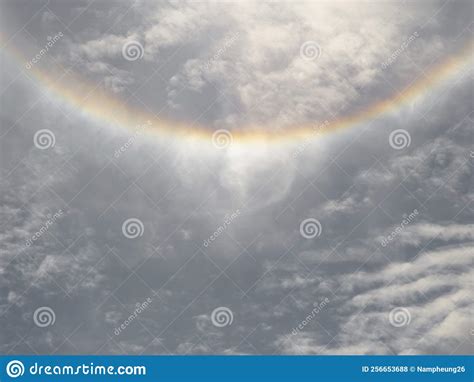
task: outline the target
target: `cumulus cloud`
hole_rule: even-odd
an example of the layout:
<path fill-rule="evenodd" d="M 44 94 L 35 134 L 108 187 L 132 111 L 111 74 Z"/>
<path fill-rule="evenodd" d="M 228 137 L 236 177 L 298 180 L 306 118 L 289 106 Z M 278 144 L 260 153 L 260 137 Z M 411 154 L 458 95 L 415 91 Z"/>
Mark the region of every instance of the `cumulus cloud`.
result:
<path fill-rule="evenodd" d="M 316 134 L 308 140 L 234 142 L 222 150 L 203 138 L 183 139 L 126 130 L 122 126 L 96 118 L 66 101 L 25 67 L 20 56 L 33 57 L 49 36 L 61 31 L 65 34 L 39 63 L 41 71 L 67 88 L 69 75 L 91 85 L 89 93 L 75 88 L 79 99 L 94 105 L 96 89 L 136 110 L 183 121 L 197 130 L 201 126 L 238 130 L 254 124 L 281 131 L 306 122 L 334 121 L 403 90 L 436 64 L 458 53 L 467 44 L 470 21 L 467 3 L 421 4 L 329 2 L 307 3 L 247 3 L 165 2 L 159 4 L 137 1 L 85 7 L 67 3 L 5 8 L 2 34 L 7 37 L 2 57 L 0 152 L 0 210 L 2 225 L 0 232 L 0 312 L 2 353 L 223 354 L 336 354 L 469 353 L 473 249 L 472 69 L 454 73 L 401 107 L 328 135 Z M 33 323 L 34 311 L 43 305 L 54 310 L 54 325 L 42 329 Z M 410 144 L 399 151 L 389 144 L 390 132 L 402 128 L 410 135 Z M 123 46 L 132 40 L 143 45 L 143 55 L 134 61 L 123 58 Z M 54 146 L 45 149 L 35 146 L 35 133 L 45 128 L 54 135 Z M 232 322 L 222 327 L 212 322 L 212 312 L 221 306 L 232 312 Z M 321 226 L 313 239 L 301 234 L 301 222 L 315 218 Z M 392 325 L 391 312 L 398 307 L 409 314 L 408 325 Z M 148 298 L 153 301 L 118 333 L 114 331 Z M 300 50 L 305 42 L 312 42 L 313 53 Z M 126 232 L 124 225 L 132 220 L 137 231 Z M 51 224 L 47 223 L 59 209 L 64 213 Z M 14 34 L 24 24 L 24 33 Z"/>
<path fill-rule="evenodd" d="M 459 44 L 440 27 L 430 23 L 430 27 L 438 30 L 429 34 L 422 31 L 419 21 L 424 14 L 433 15 L 437 9 L 437 3 L 408 7 L 391 3 L 318 2 L 313 4 L 267 3 L 226 3 L 220 4 L 186 2 L 177 7 L 174 3 L 156 5 L 145 3 L 130 10 L 122 25 L 116 25 L 117 31 L 78 40 L 68 44 L 69 60 L 106 68 L 110 72 L 109 87 L 115 91 L 126 90 L 126 86 L 114 87 L 114 83 L 142 83 L 145 79 L 154 81 L 165 89 L 157 89 L 166 98 L 170 116 L 191 112 L 193 99 L 203 94 L 215 101 L 213 118 L 204 121 L 216 126 L 235 126 L 262 124 L 272 128 L 297 124 L 310 121 L 324 121 L 329 116 L 345 115 L 358 110 L 365 104 L 386 97 L 411 83 L 416 77 L 420 67 L 427 67 L 436 60 L 435 47 L 438 56 Z M 123 70 L 122 48 L 129 41 L 138 41 L 144 46 L 144 60 L 155 67 L 163 68 L 156 77 L 149 78 L 149 71 L 132 70 L 131 74 Z M 317 52 L 314 60 L 308 60 L 302 47 L 308 42 Z M 146 88 L 136 94 L 146 103 L 152 95 Z M 127 25 L 136 16 L 143 18 L 142 24 Z M 170 72 L 166 67 L 174 62 L 177 70 Z M 411 47 L 405 42 L 416 33 Z"/>
<path fill-rule="evenodd" d="M 413 262 L 393 263 L 375 271 L 362 271 L 332 279 L 336 307 L 330 312 L 339 323 L 338 331 L 330 343 L 320 338 L 319 331 L 306 331 L 293 335 L 288 334 L 277 339 L 274 346 L 283 346 L 283 352 L 298 354 L 304 349 L 304 353 L 349 354 L 414 354 L 437 353 L 442 354 L 465 351 L 470 345 L 467 337 L 470 330 L 470 313 L 473 307 L 470 297 L 470 284 L 468 280 L 472 279 L 472 246 L 441 249 L 421 254 Z M 401 307 L 405 310 L 404 325 L 399 327 L 390 323 L 390 311 Z M 451 326 L 454 319 L 458 320 L 459 326 L 455 329 Z M 318 286 L 312 293 L 320 294 Z"/>

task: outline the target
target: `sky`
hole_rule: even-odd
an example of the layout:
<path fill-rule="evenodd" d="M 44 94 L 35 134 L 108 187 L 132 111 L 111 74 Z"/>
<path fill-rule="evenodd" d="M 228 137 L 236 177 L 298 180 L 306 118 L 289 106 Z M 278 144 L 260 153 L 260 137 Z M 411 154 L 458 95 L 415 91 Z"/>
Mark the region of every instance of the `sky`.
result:
<path fill-rule="evenodd" d="M 473 352 L 474 159 L 472 58 L 473 4 L 469 1 L 378 1 L 246 2 L 0 0 L 0 121 L 0 353 L 9 354 L 469 354 Z"/>

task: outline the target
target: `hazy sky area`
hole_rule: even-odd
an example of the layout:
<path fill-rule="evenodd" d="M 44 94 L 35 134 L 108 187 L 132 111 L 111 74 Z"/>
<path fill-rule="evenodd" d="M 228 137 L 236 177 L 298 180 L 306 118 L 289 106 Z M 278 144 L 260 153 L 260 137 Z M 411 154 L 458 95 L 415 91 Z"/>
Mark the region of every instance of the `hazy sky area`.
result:
<path fill-rule="evenodd" d="M 473 1 L 332 1 L 294 2 L 232 1 L 0 0 L 0 119 L 0 354 L 472 354 L 474 342 L 473 303 L 474 250 Z"/>

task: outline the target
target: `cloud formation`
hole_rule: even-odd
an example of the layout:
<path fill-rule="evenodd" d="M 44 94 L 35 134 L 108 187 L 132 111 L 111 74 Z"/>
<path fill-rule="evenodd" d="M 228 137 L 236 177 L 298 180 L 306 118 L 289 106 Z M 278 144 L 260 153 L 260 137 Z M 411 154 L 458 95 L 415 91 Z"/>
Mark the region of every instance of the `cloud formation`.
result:
<path fill-rule="evenodd" d="M 50 76 L 66 83 L 73 72 L 94 89 L 81 98 L 84 103 L 99 91 L 122 100 L 128 106 L 188 123 L 233 131 L 254 124 L 280 132 L 302 123 L 332 121 L 399 92 L 425 75 L 428 69 L 461 51 L 470 40 L 468 2 L 419 4 L 330 2 L 324 3 L 294 3 L 118 2 L 104 4 L 40 3 L 26 7 L 2 2 L 2 49 L 0 155 L 0 249 L 0 349 L 1 353 L 200 354 L 394 354 L 471 353 L 473 240 L 472 69 L 459 70 L 403 106 L 329 135 L 317 134 L 303 141 L 230 143 L 221 148 L 205 140 L 180 140 L 147 133 L 146 121 L 137 121 L 134 132 L 96 118 L 65 102 L 24 65 L 20 57 L 34 57 L 51 35 L 64 34 L 36 64 L 42 71 L 63 68 Z M 35 324 L 34 311 L 47 306 L 55 315 L 54 323 L 44 328 Z M 409 136 L 409 144 L 395 148 L 389 135 L 400 128 Z M 302 235 L 300 226 L 307 219 L 319 221 L 318 235 Z M 138 42 L 143 48 L 136 58 L 124 57 L 123 49 L 128 42 Z M 38 145 L 37 132 L 46 130 L 54 140 Z M 225 324 L 216 320 L 216 309 L 225 313 Z M 406 223 L 402 223 L 416 209 L 418 213 Z"/>

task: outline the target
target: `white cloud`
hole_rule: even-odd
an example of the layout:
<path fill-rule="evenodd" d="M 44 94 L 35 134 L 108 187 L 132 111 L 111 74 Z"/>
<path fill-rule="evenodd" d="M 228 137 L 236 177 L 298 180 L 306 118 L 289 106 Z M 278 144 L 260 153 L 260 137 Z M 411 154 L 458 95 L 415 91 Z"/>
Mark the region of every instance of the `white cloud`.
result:
<path fill-rule="evenodd" d="M 0 342 L 8 344 L 31 323 L 28 308 L 37 303 L 53 305 L 59 319 L 48 337 L 31 335 L 36 351 L 50 353 L 80 322 L 84 324 L 72 340 L 77 348 L 59 349 L 63 353 L 99 351 L 105 353 L 178 352 L 234 354 L 249 353 L 400 353 L 463 352 L 472 306 L 469 296 L 472 274 L 472 219 L 467 203 L 472 202 L 472 163 L 468 156 L 472 125 L 466 115 L 471 109 L 469 80 L 433 91 L 404 108 L 343 132 L 313 139 L 298 156 L 293 155 L 300 143 L 238 143 L 218 153 L 209 142 L 196 139 L 170 142 L 160 135 L 133 136 L 133 143 L 119 159 L 112 155 L 133 133 L 89 118 L 52 98 L 35 105 L 38 89 L 27 80 L 12 84 L 5 96 L 2 125 L 0 212 L 5 223 L 0 234 L 1 311 L 8 323 Z M 84 18 L 105 17 L 99 26 L 75 21 L 75 39 L 65 38 L 61 57 L 68 57 L 88 79 L 94 79 L 141 108 L 141 100 L 154 112 L 171 113 L 184 120 L 203 115 L 199 122 L 223 128 L 249 123 L 269 123 L 274 127 L 322 118 L 348 110 L 362 108 L 386 95 L 385 75 L 397 87 L 417 76 L 414 67 L 422 67 L 448 48 L 452 22 L 436 18 L 426 39 L 435 42 L 434 48 L 413 45 L 398 56 L 394 64 L 382 72 L 381 64 L 432 12 L 435 4 L 313 3 L 177 3 L 155 4 L 140 2 L 121 20 L 113 10 L 85 9 Z M 118 301 L 130 307 L 159 290 L 159 300 L 115 345 L 106 338 L 121 311 Z M 55 210 L 64 202 L 70 204 L 65 219 L 51 231 L 60 242 L 46 235 L 30 251 L 32 256 L 22 258 L 21 245 L 42 225 L 45 209 Z M 57 145 L 51 152 L 32 151 L 32 136 L 39 127 L 55 129 Z M 382 250 L 378 240 L 416 207 L 421 213 L 391 244 Z M 234 323 L 225 332 L 212 326 L 209 313 L 217 306 L 232 306 Z M 413 138 L 409 149 L 393 151 L 387 142 L 390 130 L 406 128 Z M 411 324 L 399 330 L 389 325 L 387 316 L 394 306 L 406 306 L 412 316 Z M 144 235 L 135 241 L 124 238 L 121 232 L 122 223 L 133 216 L 144 222 Z M 332 301 L 297 336 L 287 336 L 324 296 Z M 301 220 L 313 217 L 322 221 L 322 236 L 307 240 L 298 233 Z M 144 58 L 132 63 L 122 58 L 122 45 L 133 38 L 144 44 Z M 201 243 L 236 209 L 243 211 L 211 247 L 204 249 Z M 321 57 L 311 62 L 300 57 L 300 45 L 309 39 L 321 45 Z M 24 105 L 35 107 L 15 124 Z M 161 339 L 148 345 L 152 339 L 144 327 Z M 61 288 L 73 290 L 68 297 Z"/>
<path fill-rule="evenodd" d="M 444 225 L 428 223 L 420 223 L 407 228 L 405 231 L 400 234 L 402 240 L 404 244 L 418 245 L 428 240 L 433 239 L 444 241 L 450 241 L 454 240 L 456 241 L 465 240 L 470 241 L 474 240 L 474 224 L 452 224 Z"/>
<path fill-rule="evenodd" d="M 264 124 L 272 128 L 310 121 L 323 121 L 335 115 L 344 114 L 366 107 L 381 98 L 373 94 L 380 87 L 388 87 L 382 77 L 388 77 L 395 87 L 401 87 L 414 80 L 419 66 L 423 66 L 426 56 L 408 49 L 400 54 L 392 68 L 382 70 L 382 64 L 418 26 L 416 15 L 434 13 L 436 4 L 426 4 L 422 7 L 382 3 L 323 2 L 299 4 L 289 3 L 227 3 L 187 2 L 178 7 L 174 4 L 144 4 L 136 10 L 144 23 L 126 26 L 121 33 L 109 34 L 89 40 L 69 44 L 72 55 L 88 62 L 107 64 L 120 68 L 124 62 L 120 59 L 122 46 L 129 40 L 141 41 L 144 46 L 144 61 L 156 68 L 174 61 L 172 55 L 182 56 L 174 67 L 174 73 L 166 74 L 168 103 L 173 108 L 185 112 L 184 101 L 179 94 L 183 88 L 200 93 L 217 88 L 225 97 L 217 100 L 215 108 L 222 107 L 222 112 L 214 117 L 213 124 L 233 126 L 252 124 Z M 130 83 L 143 81 L 140 71 L 133 71 L 133 80 L 122 71 L 114 70 L 115 79 L 108 82 L 113 91 L 124 91 Z M 321 55 L 312 62 L 300 57 L 300 46 L 307 41 L 313 41 L 320 46 Z M 233 108 L 224 107 L 230 99 Z M 229 36 L 236 36 L 230 45 Z"/>
<path fill-rule="evenodd" d="M 333 290 L 336 290 L 337 306 L 331 313 L 341 324 L 330 344 L 325 340 L 318 339 L 318 332 L 310 331 L 302 333 L 298 336 L 279 337 L 276 346 L 283 346 L 283 352 L 298 353 L 303 349 L 305 354 L 315 353 L 342 354 L 366 353 L 370 354 L 413 353 L 423 354 L 435 352 L 445 354 L 457 351 L 457 346 L 465 342 L 470 330 L 470 313 L 474 307 L 470 295 L 471 281 L 474 276 L 473 267 L 474 259 L 472 255 L 474 247 L 468 246 L 442 249 L 422 254 L 411 262 L 389 264 L 380 270 L 359 272 L 351 275 L 343 275 L 333 281 Z M 396 307 L 405 307 L 410 315 L 409 325 L 399 328 L 390 324 L 389 312 Z M 460 326 L 454 326 L 454 319 Z"/>

